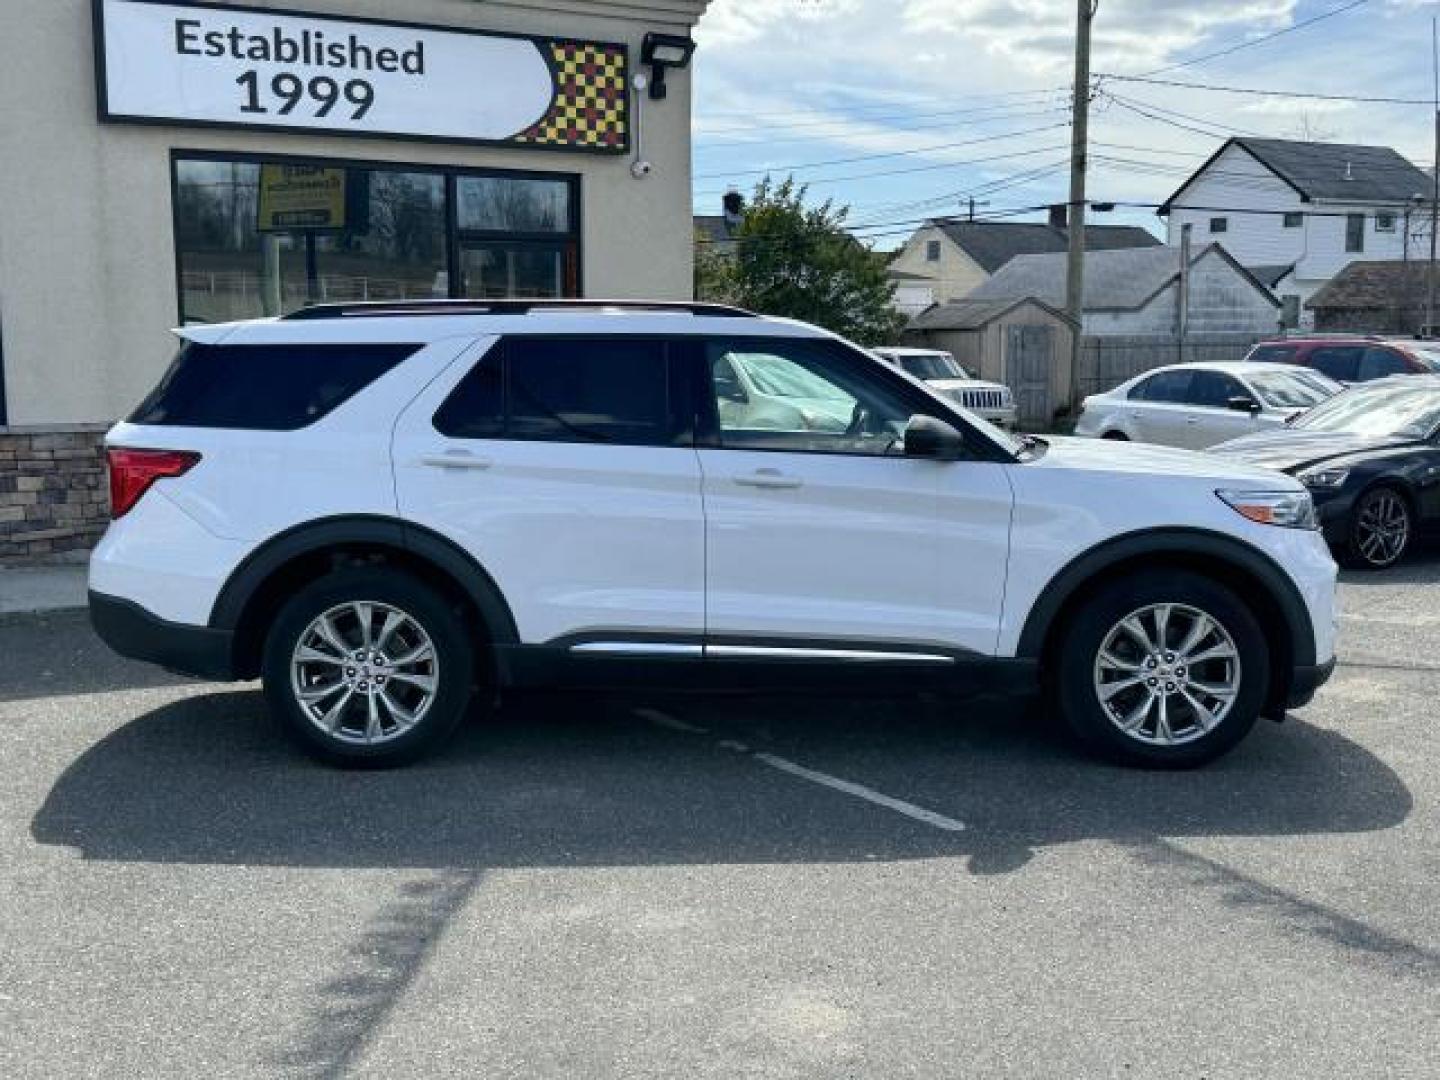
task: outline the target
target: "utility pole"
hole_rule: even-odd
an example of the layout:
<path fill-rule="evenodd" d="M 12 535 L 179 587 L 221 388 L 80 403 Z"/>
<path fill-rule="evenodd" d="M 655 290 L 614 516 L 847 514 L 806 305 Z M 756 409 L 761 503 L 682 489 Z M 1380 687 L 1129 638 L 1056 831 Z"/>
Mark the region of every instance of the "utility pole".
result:
<path fill-rule="evenodd" d="M 1178 362 L 1183 364 L 1185 360 L 1185 348 L 1189 321 L 1190 299 L 1190 270 L 1193 224 L 1185 223 L 1182 227 L 1182 235 L 1180 249 L 1180 271 L 1177 304 L 1177 316 Z"/>
<path fill-rule="evenodd" d="M 968 218 L 972 223 L 975 219 L 975 215 L 977 207 L 990 206 L 990 200 L 984 200 L 978 202 L 973 196 L 968 199 Z"/>
<path fill-rule="evenodd" d="M 1427 271 L 1427 295 L 1425 336 L 1429 336 L 1435 323 L 1437 242 L 1440 237 L 1440 31 L 1437 27 L 1437 20 L 1432 19 L 1432 56 L 1435 84 L 1435 170 L 1432 192 L 1430 232 L 1430 259 Z"/>
<path fill-rule="evenodd" d="M 1070 360 L 1070 388 L 1068 405 L 1072 411 L 1079 398 L 1080 361 L 1082 352 L 1086 203 L 1092 24 L 1099 6 L 1099 0 L 1077 0 L 1076 48 L 1073 104 L 1070 188 L 1067 224 L 1068 232 L 1068 252 L 1066 290 L 1066 313 L 1075 323 Z"/>

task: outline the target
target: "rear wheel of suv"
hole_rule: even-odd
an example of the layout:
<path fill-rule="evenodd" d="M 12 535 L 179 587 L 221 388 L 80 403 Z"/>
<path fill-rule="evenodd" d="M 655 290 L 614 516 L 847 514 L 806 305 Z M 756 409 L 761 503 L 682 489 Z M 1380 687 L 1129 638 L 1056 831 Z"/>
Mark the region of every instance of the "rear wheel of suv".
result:
<path fill-rule="evenodd" d="M 1064 629 L 1051 682 L 1054 698 L 1071 730 L 1092 750 L 1125 763 L 1164 768 L 1187 768 L 1204 764 L 1229 751 L 1249 733 L 1262 710 L 1270 679 L 1270 657 L 1262 630 L 1252 611 L 1225 586 L 1196 573 L 1148 571 L 1106 586 L 1084 603 Z"/>
<path fill-rule="evenodd" d="M 281 609 L 267 638 L 263 661 L 264 690 L 272 713 L 285 731 L 303 750 L 328 763 L 353 767 L 383 767 L 411 761 L 439 747 L 452 734 L 465 713 L 471 690 L 473 653 L 462 617 L 432 588 L 405 573 L 376 567 L 339 570 L 306 586 Z"/>

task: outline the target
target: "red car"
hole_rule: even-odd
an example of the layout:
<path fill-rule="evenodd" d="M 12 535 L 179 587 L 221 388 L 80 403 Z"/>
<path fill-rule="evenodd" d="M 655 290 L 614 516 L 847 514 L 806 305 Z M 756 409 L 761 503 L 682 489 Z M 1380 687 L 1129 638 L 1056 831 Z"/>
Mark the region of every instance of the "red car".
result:
<path fill-rule="evenodd" d="M 1246 361 L 1283 363 L 1308 367 L 1342 383 L 1360 383 L 1399 374 L 1440 374 L 1440 340 L 1317 335 L 1310 337 L 1267 341 L 1257 344 L 1246 357 Z"/>

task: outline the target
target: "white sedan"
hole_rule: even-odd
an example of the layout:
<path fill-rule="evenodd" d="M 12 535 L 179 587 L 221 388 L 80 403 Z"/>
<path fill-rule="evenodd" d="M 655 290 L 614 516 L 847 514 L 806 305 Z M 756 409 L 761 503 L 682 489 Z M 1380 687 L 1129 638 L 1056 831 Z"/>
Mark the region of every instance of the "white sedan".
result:
<path fill-rule="evenodd" d="M 1206 449 L 1231 439 L 1279 427 L 1342 390 L 1342 385 L 1312 370 L 1288 365 L 1233 362 L 1174 365 L 1147 371 L 1108 392 L 1085 398 L 1075 431 L 1075 435 L 1150 443 L 1197 450 Z"/>

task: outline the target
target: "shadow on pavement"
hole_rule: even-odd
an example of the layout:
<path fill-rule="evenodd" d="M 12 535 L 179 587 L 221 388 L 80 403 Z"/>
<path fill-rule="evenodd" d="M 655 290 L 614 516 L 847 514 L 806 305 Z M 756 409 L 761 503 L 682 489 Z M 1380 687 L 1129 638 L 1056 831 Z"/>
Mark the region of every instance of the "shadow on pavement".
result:
<path fill-rule="evenodd" d="M 177 701 L 142 716 L 91 747 L 60 776 L 31 825 L 37 842 L 74 847 L 88 859 L 213 864 L 466 870 L 509 867 L 851 861 L 963 856 L 977 874 L 1019 869 L 1039 847 L 1079 840 L 1138 842 L 1189 836 L 1361 832 L 1392 827 L 1409 815 L 1412 797 L 1392 769 L 1343 735 L 1294 721 L 1280 728 L 1264 722 L 1235 754 L 1206 770 L 1175 774 L 1123 770 L 1078 757 L 1045 726 L 1018 718 L 1014 703 L 792 698 L 646 699 L 568 695 L 519 699 L 494 718 L 470 725 L 440 758 L 388 773 L 348 773 L 321 768 L 294 753 L 271 731 L 256 691 L 233 691 Z M 744 743 L 959 820 L 966 830 L 950 833 L 782 772 L 723 744 Z M 664 730 L 636 715 L 636 705 L 661 708 L 704 732 Z"/>

